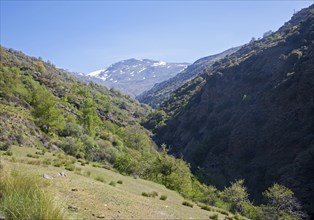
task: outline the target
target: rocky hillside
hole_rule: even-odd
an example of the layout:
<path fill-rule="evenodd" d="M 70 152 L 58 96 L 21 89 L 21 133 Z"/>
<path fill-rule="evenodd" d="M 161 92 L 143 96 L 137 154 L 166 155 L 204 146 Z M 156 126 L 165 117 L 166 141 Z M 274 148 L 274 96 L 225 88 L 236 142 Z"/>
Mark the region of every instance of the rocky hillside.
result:
<path fill-rule="evenodd" d="M 226 56 L 231 54 L 239 49 L 241 47 L 236 47 L 227 50 L 221 53 L 205 57 L 198 60 L 192 64 L 187 67 L 186 69 L 169 79 L 161 82 L 154 85 L 154 87 L 149 90 L 144 92 L 136 97 L 140 101 L 149 105 L 153 107 L 157 107 L 162 103 L 170 98 L 170 94 L 184 84 L 202 73 L 205 68 L 210 68 L 213 63 Z"/>
<path fill-rule="evenodd" d="M 276 181 L 281 183 L 295 191 L 297 196 L 302 202 L 304 206 L 313 216 L 314 210 L 314 103 L 314 5 L 297 13 L 276 32 L 260 40 L 252 42 L 244 46 L 235 53 L 213 64 L 211 68 L 205 68 L 203 74 L 181 87 L 171 94 L 171 98 L 160 107 L 167 114 L 152 115 L 151 120 L 146 125 L 154 128 L 156 133 L 155 139 L 160 143 L 166 143 L 171 153 L 175 155 L 182 155 L 185 160 L 191 163 L 192 168 L 203 181 L 222 187 L 230 181 L 243 178 L 248 185 L 250 195 L 256 201 L 261 201 L 259 196 L 261 192 Z"/>
<path fill-rule="evenodd" d="M 84 77 L 85 80 L 92 81 L 105 86 L 109 88 L 114 88 L 125 93 L 130 95 L 134 97 L 147 90 L 152 88 L 155 84 L 166 80 L 174 76 L 183 70 L 187 67 L 188 63 L 169 63 L 162 61 L 157 61 L 146 59 L 141 60 L 133 59 L 127 59 L 129 60 L 124 60 L 111 65 L 111 66 L 106 69 L 95 71 L 91 73 L 87 74 L 87 78 Z"/>

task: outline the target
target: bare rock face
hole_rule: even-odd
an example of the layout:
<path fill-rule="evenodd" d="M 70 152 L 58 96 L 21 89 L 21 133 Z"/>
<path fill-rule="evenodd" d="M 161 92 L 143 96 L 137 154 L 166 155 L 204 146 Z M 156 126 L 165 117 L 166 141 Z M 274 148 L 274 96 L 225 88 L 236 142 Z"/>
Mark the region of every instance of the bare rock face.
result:
<path fill-rule="evenodd" d="M 191 163 L 192 169 L 200 175 L 203 181 L 223 187 L 236 179 L 244 179 L 249 190 L 251 197 L 256 201 L 260 201 L 261 193 L 276 181 L 292 189 L 310 214 L 314 214 L 314 74 L 314 5 L 293 16 L 291 20 L 276 32 L 258 41 L 252 42 L 244 46 L 235 53 L 214 64 L 212 69 L 204 69 L 205 73 L 196 80 L 191 81 L 174 92 L 171 99 L 163 104 L 160 108 L 168 114 L 169 118 L 166 122 L 166 126 L 156 129 L 156 142 L 168 144 L 171 154 L 178 155 L 183 155 L 185 160 Z"/>

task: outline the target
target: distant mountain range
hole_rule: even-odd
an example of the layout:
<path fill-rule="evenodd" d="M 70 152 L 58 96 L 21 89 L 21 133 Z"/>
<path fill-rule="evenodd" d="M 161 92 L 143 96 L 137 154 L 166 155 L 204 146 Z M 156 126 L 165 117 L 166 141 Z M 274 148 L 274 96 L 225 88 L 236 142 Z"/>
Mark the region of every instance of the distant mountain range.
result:
<path fill-rule="evenodd" d="M 177 89 L 182 86 L 187 82 L 193 79 L 202 73 L 204 69 L 210 68 L 213 63 L 237 51 L 241 47 L 234 47 L 223 52 L 205 57 L 199 59 L 182 71 L 175 76 L 169 79 L 154 85 L 154 87 L 144 92 L 135 98 L 144 103 L 148 104 L 153 107 L 157 107 L 162 103 L 170 98 L 172 92 L 173 92 Z"/>
<path fill-rule="evenodd" d="M 115 63 L 108 67 L 109 68 L 99 70 L 89 73 L 85 76 L 81 74 L 78 76 L 86 81 L 91 81 L 107 87 L 116 89 L 128 94 L 134 97 L 151 88 L 157 83 L 164 81 L 174 76 L 178 73 L 184 70 L 189 64 L 187 63 L 170 63 L 162 61 L 158 61 L 147 59 L 140 60 L 132 58 Z"/>

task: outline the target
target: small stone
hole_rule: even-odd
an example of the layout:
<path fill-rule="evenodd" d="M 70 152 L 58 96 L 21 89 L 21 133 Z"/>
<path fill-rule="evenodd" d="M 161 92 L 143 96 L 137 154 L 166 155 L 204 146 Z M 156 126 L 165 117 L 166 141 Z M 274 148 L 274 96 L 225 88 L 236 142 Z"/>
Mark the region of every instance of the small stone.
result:
<path fill-rule="evenodd" d="M 97 215 L 97 218 L 105 218 L 105 215 L 103 214 L 99 214 L 101 215 Z"/>
<path fill-rule="evenodd" d="M 73 205 L 69 205 L 68 208 L 69 210 L 74 211 L 78 211 L 79 208 L 78 207 Z"/>
<path fill-rule="evenodd" d="M 0 213 L 0 220 L 5 220 L 6 219 L 4 214 L 1 212 Z"/>
<path fill-rule="evenodd" d="M 48 175 L 49 174 L 43 174 L 43 178 L 46 179 L 53 179 L 53 177 Z"/>
<path fill-rule="evenodd" d="M 59 172 L 58 175 L 61 176 L 66 177 L 67 175 L 63 172 Z"/>

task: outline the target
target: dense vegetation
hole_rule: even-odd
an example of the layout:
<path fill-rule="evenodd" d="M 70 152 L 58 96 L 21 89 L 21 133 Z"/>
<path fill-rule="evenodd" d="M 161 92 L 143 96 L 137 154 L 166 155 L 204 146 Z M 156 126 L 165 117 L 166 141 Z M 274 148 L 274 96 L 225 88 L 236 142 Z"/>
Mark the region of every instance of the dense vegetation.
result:
<path fill-rule="evenodd" d="M 231 181 L 238 179 L 244 179 L 248 188 L 249 196 L 257 202 L 263 202 L 262 192 L 276 182 L 280 183 L 292 189 L 300 200 L 307 211 L 313 216 L 314 211 L 313 194 L 313 177 L 314 109 L 313 101 L 314 97 L 314 53 L 314 5 L 295 14 L 292 19 L 276 32 L 266 35 L 261 39 L 252 41 L 234 53 L 213 64 L 211 68 L 205 68 L 203 74 L 174 91 L 169 100 L 160 106 L 160 111 L 156 111 L 150 114 L 150 119 L 143 124 L 155 133 L 155 139 L 158 144 L 167 143 L 171 154 L 181 156 L 191 164 L 191 168 L 201 181 L 211 184 L 222 189 Z M 229 208 L 238 210 L 247 205 L 237 207 L 237 203 Z M 289 194 L 282 189 L 283 194 Z M 276 184 L 273 189 L 277 191 Z"/>

